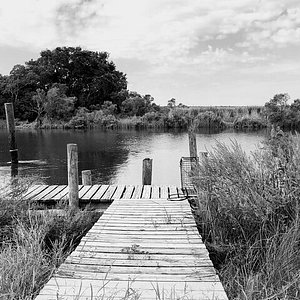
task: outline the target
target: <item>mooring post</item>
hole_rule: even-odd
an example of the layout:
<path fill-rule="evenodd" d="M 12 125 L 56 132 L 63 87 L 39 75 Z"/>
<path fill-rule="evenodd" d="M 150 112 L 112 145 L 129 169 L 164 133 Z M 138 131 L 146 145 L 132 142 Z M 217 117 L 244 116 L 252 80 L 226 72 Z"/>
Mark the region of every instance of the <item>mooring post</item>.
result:
<path fill-rule="evenodd" d="M 14 114 L 13 103 L 5 103 L 5 109 L 7 125 L 8 135 L 9 145 L 10 149 L 11 161 L 12 164 L 18 164 L 18 152 L 15 135 L 15 125 Z"/>
<path fill-rule="evenodd" d="M 74 207 L 72 208 L 77 208 L 79 207 L 78 186 L 79 182 L 78 181 L 78 149 L 77 144 L 67 144 L 67 151 L 68 171 L 68 178 L 69 198 L 69 206 Z"/>
<path fill-rule="evenodd" d="M 142 179 L 142 185 L 151 185 L 152 179 L 152 162 L 153 160 L 149 158 L 145 158 L 143 161 Z"/>
<path fill-rule="evenodd" d="M 92 177 L 91 170 L 83 170 L 82 173 L 82 185 L 92 185 Z"/>
<path fill-rule="evenodd" d="M 194 131 L 191 128 L 188 130 L 189 144 L 190 157 L 198 157 L 197 153 L 197 149 L 196 136 Z"/>

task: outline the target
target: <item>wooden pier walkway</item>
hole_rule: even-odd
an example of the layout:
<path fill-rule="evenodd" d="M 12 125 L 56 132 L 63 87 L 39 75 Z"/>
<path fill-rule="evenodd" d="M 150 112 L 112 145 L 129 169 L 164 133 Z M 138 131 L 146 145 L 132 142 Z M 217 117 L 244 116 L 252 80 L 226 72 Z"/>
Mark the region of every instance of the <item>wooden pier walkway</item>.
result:
<path fill-rule="evenodd" d="M 81 199 L 91 199 L 95 201 L 113 201 L 113 202 L 57 271 L 37 296 L 36 300 L 97 299 L 143 299 L 148 300 L 165 299 L 205 299 L 224 300 L 228 299 L 196 227 L 189 204 L 186 200 L 182 201 L 168 201 L 167 196 L 177 194 L 182 190 L 172 186 L 165 187 L 159 186 L 100 186 L 81 187 Z M 35 187 L 26 196 L 32 199 L 47 199 L 57 191 L 61 189 L 59 197 L 64 197 L 65 188 L 44 187 Z"/>
<path fill-rule="evenodd" d="M 183 195 L 182 190 L 173 185 L 165 186 L 143 185 L 89 185 L 87 186 L 79 185 L 79 198 L 81 202 L 111 202 L 120 199 L 157 199 L 162 198 L 162 199 L 178 197 L 182 197 Z M 68 196 L 68 185 L 35 185 L 29 189 L 25 196 L 28 199 L 42 202 L 66 200 Z"/>

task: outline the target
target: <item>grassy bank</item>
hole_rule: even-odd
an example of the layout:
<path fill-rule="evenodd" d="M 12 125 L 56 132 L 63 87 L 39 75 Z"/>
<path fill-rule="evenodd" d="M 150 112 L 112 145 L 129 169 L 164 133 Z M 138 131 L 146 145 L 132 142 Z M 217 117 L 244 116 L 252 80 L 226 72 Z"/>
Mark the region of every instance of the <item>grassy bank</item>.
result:
<path fill-rule="evenodd" d="M 214 149 L 210 152 L 208 157 L 203 159 L 199 169 L 200 177 L 197 181 L 199 196 L 195 213 L 198 227 L 209 250 L 212 259 L 219 272 L 224 286 L 230 299 L 299 299 L 300 295 L 300 227 L 299 210 L 300 188 L 300 138 L 296 137 L 286 137 L 279 140 L 266 141 L 263 148 L 258 150 L 248 157 L 238 144 L 234 143 L 229 147 L 218 142 Z"/>
<path fill-rule="evenodd" d="M 16 126 L 20 129 L 24 128 L 61 129 L 81 129 L 100 128 L 123 129 L 150 129 L 154 128 L 159 129 L 187 129 L 191 123 L 197 129 L 216 129 L 221 130 L 226 128 L 247 129 L 259 129 L 267 126 L 267 122 L 262 107 L 172 107 L 160 107 L 159 110 L 146 112 L 142 115 L 130 115 L 122 113 L 112 113 L 107 110 L 89 110 L 85 108 L 78 108 L 73 116 L 64 120 L 51 119 L 46 116 L 43 117 L 40 126 L 36 122 L 32 122 L 16 120 Z M 0 120 L 0 129 L 5 127 L 5 120 Z"/>
<path fill-rule="evenodd" d="M 81 238 L 99 217 L 100 214 L 86 211 L 75 211 L 67 210 L 63 216 L 58 216 L 47 214 L 43 215 L 35 213 L 29 202 L 22 200 L 21 195 L 28 184 L 28 180 L 25 181 L 20 179 L 19 184 L 10 195 L 0 197 L 0 299 L 32 299 L 38 292 L 43 285 L 68 254 L 79 242 Z"/>

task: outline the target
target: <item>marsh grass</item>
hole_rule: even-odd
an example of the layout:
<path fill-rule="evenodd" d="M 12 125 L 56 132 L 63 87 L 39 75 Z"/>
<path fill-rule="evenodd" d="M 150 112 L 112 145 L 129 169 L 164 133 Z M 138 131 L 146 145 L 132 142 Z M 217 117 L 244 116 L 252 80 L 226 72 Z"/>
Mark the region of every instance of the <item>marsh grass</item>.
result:
<path fill-rule="evenodd" d="M 195 213 L 196 221 L 200 232 L 209 250 L 212 259 L 221 276 L 222 280 L 230 299 L 299 299 L 300 295 L 300 227 L 299 210 L 300 188 L 300 145 L 299 136 L 266 141 L 260 148 L 249 156 L 245 153 L 237 143 L 233 141 L 230 146 L 218 142 L 207 158 L 203 158 L 199 167 L 199 178 L 195 178 L 199 192 Z"/>
<path fill-rule="evenodd" d="M 22 199 L 22 194 L 32 180 L 18 179 L 19 184 L 14 186 L 14 193 L 3 195 L 0 199 L 0 299 L 32 299 L 55 270 L 79 242 L 81 238 L 90 228 L 99 217 L 99 214 L 95 212 L 69 210 L 62 216 L 54 216 L 50 214 L 36 214 L 32 207 L 31 203 Z"/>

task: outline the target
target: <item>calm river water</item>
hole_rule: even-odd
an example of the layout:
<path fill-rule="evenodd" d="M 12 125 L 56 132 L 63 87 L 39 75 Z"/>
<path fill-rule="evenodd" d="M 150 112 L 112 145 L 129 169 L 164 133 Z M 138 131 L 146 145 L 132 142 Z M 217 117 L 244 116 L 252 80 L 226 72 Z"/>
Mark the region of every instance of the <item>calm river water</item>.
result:
<path fill-rule="evenodd" d="M 180 157 L 189 156 L 188 141 L 188 136 L 186 132 L 180 132 L 170 131 L 166 132 L 148 131 L 105 131 L 97 130 L 83 131 L 45 130 L 41 131 L 31 130 L 19 130 L 17 134 L 17 142 L 19 150 L 19 159 L 26 162 L 20 164 L 19 175 L 38 175 L 46 184 L 67 184 L 66 144 L 71 143 L 77 143 L 79 150 L 79 171 L 86 169 L 92 169 L 94 183 L 109 184 L 141 184 L 142 160 L 148 157 L 153 159 L 153 184 L 159 185 L 164 184 L 172 184 L 180 186 L 180 171 L 179 167 Z M 250 132 L 244 132 L 225 131 L 218 133 L 197 133 L 198 152 L 211 149 L 215 145 L 216 140 L 227 143 L 236 139 L 247 153 L 255 149 L 266 136 L 266 131 Z M 0 173 L 2 180 L 10 178 L 10 166 L 6 163 L 10 160 L 6 130 L 0 130 Z"/>

